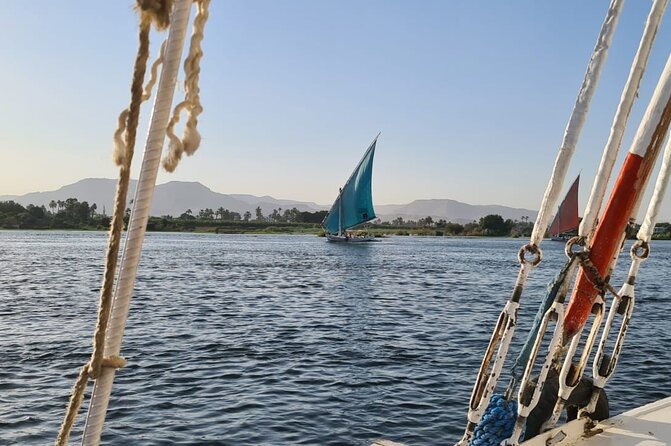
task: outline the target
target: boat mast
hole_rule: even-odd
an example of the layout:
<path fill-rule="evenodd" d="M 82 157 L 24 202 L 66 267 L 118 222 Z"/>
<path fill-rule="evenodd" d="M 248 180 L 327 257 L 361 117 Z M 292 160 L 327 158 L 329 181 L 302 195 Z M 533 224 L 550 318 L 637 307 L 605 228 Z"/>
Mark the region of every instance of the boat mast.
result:
<path fill-rule="evenodd" d="M 339 213 L 338 211 L 339 225 L 338 236 L 342 236 L 343 232 L 342 219 L 343 208 L 342 207 L 342 188 L 339 189 L 339 194 L 338 198 L 339 202 Z"/>

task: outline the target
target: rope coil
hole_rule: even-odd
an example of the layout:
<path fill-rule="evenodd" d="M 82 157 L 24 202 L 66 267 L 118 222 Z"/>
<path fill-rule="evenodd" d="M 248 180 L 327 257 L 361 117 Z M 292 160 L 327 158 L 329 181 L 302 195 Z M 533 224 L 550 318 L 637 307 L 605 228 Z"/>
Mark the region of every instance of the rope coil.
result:
<path fill-rule="evenodd" d="M 487 409 L 480 422 L 474 431 L 468 446 L 499 446 L 502 439 L 507 438 L 512 434 L 517 416 L 517 401 L 507 401 L 505 397 L 496 393 L 491 398 Z"/>

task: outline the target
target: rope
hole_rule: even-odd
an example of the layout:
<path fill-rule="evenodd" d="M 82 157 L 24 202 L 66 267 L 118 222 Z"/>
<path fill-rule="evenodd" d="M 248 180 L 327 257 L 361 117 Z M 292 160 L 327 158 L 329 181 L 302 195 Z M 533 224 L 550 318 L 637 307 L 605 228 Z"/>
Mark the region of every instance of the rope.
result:
<path fill-rule="evenodd" d="M 624 2 L 624 0 L 612 0 L 595 47 L 563 138 L 548 185 L 543 198 L 531 237 L 531 243 L 539 246 L 545 234 L 549 219 L 557 201 L 572 157 L 587 116 L 592 98 L 596 90 L 602 69 L 603 69 Z"/>
<path fill-rule="evenodd" d="M 562 269 L 548 286 L 546 294 L 544 298 L 541 302 L 524 345 L 515 361 L 511 369 L 513 377 L 513 382 L 510 387 L 513 387 L 522 379 L 526 365 L 529 360 L 544 317 L 546 313 L 556 299 L 565 282 L 570 278 L 577 255 L 574 254 L 568 261 Z"/>
<path fill-rule="evenodd" d="M 654 191 L 643 221 L 637 235 L 638 241 L 632 246 L 630 255 L 631 261 L 627 280 L 620 291 L 620 296 L 628 296 L 631 300 L 627 308 L 628 313 L 623 315 L 625 319 L 614 343 L 613 352 L 610 360 L 611 364 L 604 374 L 599 370 L 600 362 L 604 360 L 604 352 L 610 331 L 614 322 L 615 314 L 620 311 L 621 297 L 616 295 L 618 298 L 614 300 L 603 330 L 593 369 L 595 382 L 601 387 L 605 385 L 613 371 L 618 359 L 628 323 L 628 319 L 633 311 L 634 293 L 634 285 L 641 263 L 648 257 L 650 249 L 650 242 L 654 229 L 671 176 L 671 139 L 666 145 L 661 166 L 655 185 Z M 590 403 L 591 407 L 595 400 Z"/>
<path fill-rule="evenodd" d="M 666 145 L 661 166 L 650 203 L 643 221 L 636 237 L 643 243 L 649 243 L 651 239 L 661 208 L 665 193 L 667 189 L 671 175 L 671 139 L 669 139 Z"/>
<path fill-rule="evenodd" d="M 488 406 L 479 423 L 475 429 L 468 446 L 498 446 L 504 440 L 510 437 L 513 431 L 517 417 L 517 401 L 512 401 L 508 402 L 504 396 L 500 394 L 494 394 L 491 398 Z"/>
<path fill-rule="evenodd" d="M 176 168 L 184 153 L 190 156 L 194 154 L 201 142 L 201 138 L 197 128 L 198 116 L 203 110 L 200 100 L 199 78 L 200 74 L 200 61 L 203 55 L 201 45 L 204 35 L 204 28 L 209 15 L 208 9 L 210 0 L 196 0 L 197 6 L 197 11 L 194 21 L 194 27 L 190 43 L 189 54 L 184 62 L 185 76 L 185 99 L 175 107 L 172 117 L 168 124 L 166 134 L 170 141 L 169 152 L 163 160 L 163 165 L 166 171 L 173 172 Z M 174 133 L 174 127 L 179 121 L 181 112 L 185 110 L 188 116 L 181 141 Z"/>
<path fill-rule="evenodd" d="M 126 360 L 118 356 L 104 357 L 105 335 L 112 307 L 112 297 L 125 210 L 130 178 L 130 170 L 134 149 L 143 94 L 143 85 L 149 53 L 149 34 L 152 22 L 167 26 L 165 15 L 169 15 L 171 1 L 159 2 L 138 1 L 137 5 L 141 13 L 139 29 L 139 45 L 136 57 L 131 88 L 131 102 L 127 110 L 122 113 L 126 119 L 123 146 L 115 146 L 114 158 L 120 168 L 115 197 L 113 213 L 107 247 L 103 280 L 99 300 L 98 318 L 93 341 L 93 350 L 90 361 L 82 367 L 78 378 L 73 388 L 66 413 L 55 443 L 57 446 L 66 445 L 83 399 L 83 395 L 89 378 L 96 379 L 100 376 L 103 367 L 119 368 L 125 366 Z"/>
<path fill-rule="evenodd" d="M 128 119 L 130 108 L 125 108 L 118 117 L 117 128 L 114 133 L 114 147 L 113 158 L 116 164 L 120 166 L 123 165 L 127 156 L 127 148 L 125 140 Z M 156 60 L 153 62 L 150 73 L 150 78 L 145 87 L 141 101 L 144 102 L 150 98 L 152 90 L 158 78 L 158 68 L 163 62 L 165 49 L 167 41 L 164 41 L 162 45 Z"/>
<path fill-rule="evenodd" d="M 169 117 L 188 24 L 192 0 L 175 0 L 167 40 L 165 55 L 152 112 L 139 176 L 126 237 L 114 291 L 113 305 L 106 336 L 105 355 L 110 356 L 119 355 L 137 272 L 161 155 L 161 151 L 165 138 L 165 131 Z M 82 439 L 82 446 L 97 446 L 100 441 L 116 370 L 112 368 L 103 368 L 102 373 L 94 384 Z"/>
<path fill-rule="evenodd" d="M 150 78 L 145 87 L 145 89 L 142 98 L 142 102 L 147 101 L 151 97 L 151 93 L 154 86 L 158 79 L 158 67 L 163 63 L 165 51 L 167 44 L 167 40 L 164 40 L 161 46 L 157 59 L 153 62 L 150 73 Z"/>
<path fill-rule="evenodd" d="M 598 216 L 618 152 L 620 148 L 623 136 L 630 113 L 637 95 L 640 84 L 657 31 L 669 0 L 655 0 L 648 16 L 641 40 L 630 71 L 627 81 L 623 90 L 598 170 L 579 230 L 579 235 L 585 239 L 588 245 L 595 228 Z"/>
<path fill-rule="evenodd" d="M 520 268 L 510 301 L 519 303 L 529 274 L 540 262 L 542 255 L 539 247 L 545 233 L 550 215 L 550 210 L 554 208 L 559 196 L 569 163 L 575 149 L 579 135 L 584 124 L 591 100 L 594 94 L 616 27 L 622 8 L 624 0 L 612 0 L 601 30 L 570 118 L 565 133 L 542 203 L 529 243 L 522 250 L 536 253 L 537 257 L 533 262 L 520 259 Z M 507 346 L 503 346 L 503 350 L 497 356 L 494 366 L 503 361 L 507 354 Z M 506 330 L 510 338 L 514 334 L 515 326 L 513 318 L 510 318 Z M 492 374 L 486 383 L 488 387 L 493 389 L 496 385 L 497 375 Z M 469 410 L 469 423 L 478 422 L 478 415 L 475 411 Z M 459 445 L 463 445 L 470 434 L 468 425 Z M 476 406 L 487 402 L 488 392 L 481 392 L 481 400 Z M 481 390 L 476 385 L 473 395 Z M 481 367 L 481 373 L 485 373 L 485 367 Z M 488 352 L 493 348 L 490 341 Z"/>

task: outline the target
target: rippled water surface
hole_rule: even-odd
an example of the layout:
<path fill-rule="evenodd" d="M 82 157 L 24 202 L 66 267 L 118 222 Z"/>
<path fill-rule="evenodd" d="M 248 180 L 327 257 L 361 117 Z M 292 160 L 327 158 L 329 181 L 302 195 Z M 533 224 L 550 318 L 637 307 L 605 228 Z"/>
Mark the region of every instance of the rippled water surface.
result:
<path fill-rule="evenodd" d="M 472 383 L 496 318 L 511 291 L 517 271 L 516 255 L 522 240 L 395 237 L 364 245 L 331 244 L 317 237 L 174 234 L 148 234 L 122 352 L 130 364 L 117 374 L 103 437 L 106 445 L 367 445 L 380 436 L 414 445 L 452 444 L 462 431 Z M 106 238 L 104 233 L 60 232 L 0 232 L 0 444 L 41 445 L 53 443 L 76 374 L 90 354 Z M 657 242 L 639 277 L 636 310 L 618 369 L 607 389 L 615 413 L 671 394 L 671 292 L 667 289 L 671 272 L 671 243 Z M 519 346 L 547 283 L 563 262 L 562 243 L 544 243 L 545 260 L 533 274 L 523 300 L 522 318 L 516 341 Z M 81 433 L 81 422 L 72 439 L 77 442 Z M 614 281 L 618 288 L 623 274 Z"/>

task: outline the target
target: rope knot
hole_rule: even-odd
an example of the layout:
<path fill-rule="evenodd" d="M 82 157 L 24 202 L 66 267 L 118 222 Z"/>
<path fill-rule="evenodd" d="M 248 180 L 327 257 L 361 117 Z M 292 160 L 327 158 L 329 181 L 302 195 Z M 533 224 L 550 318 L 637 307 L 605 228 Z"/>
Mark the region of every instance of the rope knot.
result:
<path fill-rule="evenodd" d="M 97 364 L 90 361 L 87 365 L 87 372 L 91 379 L 97 379 L 101 375 L 103 368 L 110 368 L 119 369 L 125 367 L 127 364 L 127 360 L 123 357 L 114 355 L 114 356 L 105 357 L 100 360 Z"/>
<path fill-rule="evenodd" d="M 173 0 L 137 0 L 136 7 L 142 14 L 144 16 L 151 20 L 154 25 L 159 31 L 165 29 L 169 26 L 171 13 L 173 4 Z"/>

